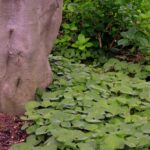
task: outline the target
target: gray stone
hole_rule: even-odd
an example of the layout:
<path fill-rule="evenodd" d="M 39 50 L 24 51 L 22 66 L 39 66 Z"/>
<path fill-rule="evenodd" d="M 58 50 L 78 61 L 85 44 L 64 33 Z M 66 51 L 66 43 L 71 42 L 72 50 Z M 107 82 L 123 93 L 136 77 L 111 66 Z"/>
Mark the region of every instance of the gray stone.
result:
<path fill-rule="evenodd" d="M 7 113 L 20 114 L 24 113 L 24 106 L 26 102 L 33 99 L 35 92 L 37 88 L 43 88 L 47 87 L 52 80 L 52 75 L 50 66 L 48 60 L 48 56 L 51 51 L 53 45 L 58 33 L 62 18 L 62 0 L 0 0 L 0 112 Z"/>

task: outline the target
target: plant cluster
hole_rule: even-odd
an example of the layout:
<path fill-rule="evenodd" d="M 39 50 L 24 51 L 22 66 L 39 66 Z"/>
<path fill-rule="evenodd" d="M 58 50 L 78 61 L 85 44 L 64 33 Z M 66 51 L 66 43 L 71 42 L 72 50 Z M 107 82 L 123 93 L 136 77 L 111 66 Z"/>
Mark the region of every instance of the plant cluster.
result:
<path fill-rule="evenodd" d="M 50 58 L 53 65 L 52 69 L 54 73 L 54 79 L 53 84 L 48 87 L 47 92 L 39 89 L 37 92 L 38 101 L 31 101 L 26 106 L 26 112 L 24 118 L 22 119 L 34 121 L 23 125 L 29 135 L 26 141 L 27 142 L 12 146 L 11 150 L 79 150 L 115 150 L 119 149 L 132 150 L 149 150 L 150 146 L 150 83 L 140 78 L 147 73 L 141 72 L 140 66 L 131 63 L 121 62 L 115 59 L 112 59 L 101 68 L 95 68 L 81 64 L 71 63 L 68 59 L 56 56 Z M 128 67 L 124 67 L 125 64 Z"/>
<path fill-rule="evenodd" d="M 150 1 L 148 0 L 93 0 L 88 0 L 84 1 L 78 0 L 64 0 L 64 7 L 63 22 L 60 34 L 55 46 L 54 50 L 54 54 L 64 56 L 68 58 L 72 58 L 77 61 L 89 59 L 96 61 L 100 63 L 105 63 L 108 57 L 106 54 L 107 52 L 112 53 L 117 53 L 122 50 L 126 50 L 129 53 L 135 53 L 139 51 L 145 53 L 149 53 L 150 47 Z"/>

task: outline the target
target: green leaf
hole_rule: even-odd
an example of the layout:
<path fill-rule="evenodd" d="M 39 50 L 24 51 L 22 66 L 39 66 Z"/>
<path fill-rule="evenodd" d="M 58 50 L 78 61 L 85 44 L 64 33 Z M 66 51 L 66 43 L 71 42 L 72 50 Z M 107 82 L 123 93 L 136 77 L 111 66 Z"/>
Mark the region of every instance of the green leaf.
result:
<path fill-rule="evenodd" d="M 79 143 L 78 146 L 80 150 L 95 150 L 95 147 L 94 149 L 93 145 L 90 144 L 92 143 Z"/>
<path fill-rule="evenodd" d="M 112 134 L 108 135 L 105 136 L 107 137 L 104 137 L 103 143 L 101 143 L 100 149 L 105 150 L 109 150 L 107 149 L 112 150 L 120 149 L 124 148 L 124 140 L 120 137 L 116 135 Z"/>
<path fill-rule="evenodd" d="M 49 137 L 45 143 L 49 148 L 49 150 L 57 150 L 58 142 L 54 139 L 56 138 L 51 137 L 50 138 Z"/>
<path fill-rule="evenodd" d="M 36 135 L 40 135 L 48 133 L 48 126 L 41 126 L 40 128 L 36 129 L 36 133 L 35 131 Z"/>
<path fill-rule="evenodd" d="M 31 101 L 25 105 L 26 110 L 31 110 L 40 106 L 39 102 L 33 101 Z"/>
<path fill-rule="evenodd" d="M 32 145 L 26 144 L 28 143 L 19 143 L 21 144 L 14 145 L 9 149 L 11 150 L 32 150 Z"/>
<path fill-rule="evenodd" d="M 62 97 L 62 92 L 64 91 L 60 90 L 58 90 L 54 92 L 45 92 L 43 93 L 42 98 L 44 100 L 57 101 Z"/>
<path fill-rule="evenodd" d="M 63 142 L 67 144 L 72 143 L 72 141 L 84 141 L 89 138 L 89 135 L 81 131 L 77 130 L 69 130 L 61 128 L 57 128 L 59 129 L 53 130 L 51 132 L 54 137 L 56 137 L 56 138 L 59 142 Z"/>
<path fill-rule="evenodd" d="M 83 44 L 87 42 L 89 39 L 90 38 L 84 38 L 86 37 L 82 34 L 79 34 L 78 39 L 79 42 Z"/>
<path fill-rule="evenodd" d="M 141 128 L 141 130 L 144 132 L 142 133 L 150 134 L 150 123 L 146 123 L 148 124 L 144 124 Z"/>
<path fill-rule="evenodd" d="M 76 104 L 74 100 L 72 99 L 65 99 L 60 103 L 59 104 L 60 106 L 61 104 L 63 108 L 74 108 L 74 107 Z"/>
<path fill-rule="evenodd" d="M 146 71 L 150 71 L 150 65 L 146 65 L 144 68 Z"/>
<path fill-rule="evenodd" d="M 128 137 L 127 139 L 126 137 L 125 144 L 131 148 L 135 148 L 138 144 L 140 141 L 140 139 L 135 137 Z"/>
<path fill-rule="evenodd" d="M 118 45 L 122 45 L 125 46 L 129 45 L 129 40 L 127 39 L 122 39 L 118 41 Z"/>
<path fill-rule="evenodd" d="M 28 134 L 30 134 L 35 133 L 35 132 L 38 127 L 35 123 L 34 125 L 28 126 L 30 127 L 26 130 Z"/>

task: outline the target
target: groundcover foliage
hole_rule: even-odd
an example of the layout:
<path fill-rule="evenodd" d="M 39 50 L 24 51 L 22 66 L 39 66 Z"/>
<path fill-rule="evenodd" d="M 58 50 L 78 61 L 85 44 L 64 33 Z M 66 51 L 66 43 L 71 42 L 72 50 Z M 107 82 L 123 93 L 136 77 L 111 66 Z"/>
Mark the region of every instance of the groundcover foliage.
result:
<path fill-rule="evenodd" d="M 29 135 L 26 142 L 12 146 L 11 150 L 86 150 L 114 150 L 118 149 L 135 150 L 148 150 L 150 147 L 150 84 L 139 78 L 145 74 L 137 72 L 142 68 L 136 64 L 130 64 L 125 62 L 121 62 L 115 59 L 112 59 L 105 64 L 102 69 L 84 65 L 72 63 L 65 58 L 53 56 L 50 59 L 53 65 L 54 79 L 53 84 L 48 87 L 47 91 L 39 90 L 37 92 L 37 101 L 31 101 L 26 106 L 26 112 L 24 118 L 22 119 L 34 121 L 26 123 L 23 127 Z M 118 64 L 123 64 L 128 66 L 126 67 L 118 67 Z"/>

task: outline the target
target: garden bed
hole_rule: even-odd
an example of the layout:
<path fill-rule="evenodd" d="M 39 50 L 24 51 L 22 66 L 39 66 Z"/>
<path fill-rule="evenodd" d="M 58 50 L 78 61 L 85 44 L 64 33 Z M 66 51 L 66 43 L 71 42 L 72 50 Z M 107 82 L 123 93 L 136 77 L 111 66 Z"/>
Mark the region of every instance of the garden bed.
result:
<path fill-rule="evenodd" d="M 7 115 L 0 113 L 0 150 L 8 150 L 11 145 L 14 144 L 20 143 L 24 141 L 24 140 L 27 136 L 27 135 L 24 130 L 22 132 L 21 127 L 24 123 L 24 122 L 20 120 L 18 116 L 8 115 Z"/>

